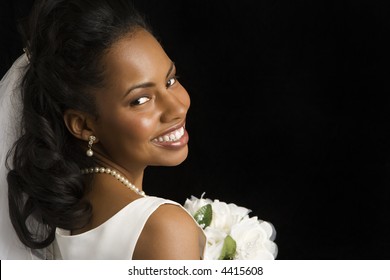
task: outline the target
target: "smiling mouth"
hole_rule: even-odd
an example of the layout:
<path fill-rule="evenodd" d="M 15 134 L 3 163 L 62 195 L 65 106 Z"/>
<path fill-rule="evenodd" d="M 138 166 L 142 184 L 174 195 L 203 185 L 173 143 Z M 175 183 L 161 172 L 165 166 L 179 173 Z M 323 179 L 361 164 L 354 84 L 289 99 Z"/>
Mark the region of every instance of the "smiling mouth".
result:
<path fill-rule="evenodd" d="M 183 126 L 179 128 L 166 134 L 153 139 L 152 141 L 156 143 L 166 143 L 179 141 L 184 135 L 185 131 L 184 126 Z"/>

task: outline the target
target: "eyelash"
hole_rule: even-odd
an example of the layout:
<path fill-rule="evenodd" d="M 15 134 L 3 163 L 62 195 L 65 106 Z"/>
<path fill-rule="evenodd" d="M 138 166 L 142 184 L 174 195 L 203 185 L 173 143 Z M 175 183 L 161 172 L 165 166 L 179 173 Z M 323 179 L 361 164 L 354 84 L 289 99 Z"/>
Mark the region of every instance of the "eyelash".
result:
<path fill-rule="evenodd" d="M 138 98 L 130 103 L 131 106 L 138 106 L 143 104 L 152 99 L 146 96 L 141 96 L 143 97 Z M 167 85 L 166 83 L 166 88 L 170 88 L 171 87 L 178 82 L 179 76 L 175 75 L 168 79 Z M 139 101 L 142 99 L 148 99 L 148 100 L 141 103 Z M 173 78 L 174 80 L 175 81 L 171 84 L 169 84 L 169 80 L 170 82 Z"/>
<path fill-rule="evenodd" d="M 172 86 L 177 82 L 178 82 L 179 76 L 175 75 L 173 76 L 170 78 L 169 78 L 167 83 L 166 86 L 168 88 Z M 173 78 L 175 81 L 173 84 L 169 85 L 169 80 L 170 82 Z"/>
<path fill-rule="evenodd" d="M 143 97 L 138 98 L 130 103 L 131 106 L 138 106 L 143 104 L 150 100 L 150 98 L 145 96 L 141 96 Z M 138 101 L 142 99 L 148 99 L 148 100 L 141 103 Z"/>

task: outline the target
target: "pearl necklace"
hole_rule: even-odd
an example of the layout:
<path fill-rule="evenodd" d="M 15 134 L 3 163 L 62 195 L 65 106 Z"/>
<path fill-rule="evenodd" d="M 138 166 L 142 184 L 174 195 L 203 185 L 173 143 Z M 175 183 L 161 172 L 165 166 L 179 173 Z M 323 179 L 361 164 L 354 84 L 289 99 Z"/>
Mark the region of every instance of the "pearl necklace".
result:
<path fill-rule="evenodd" d="M 81 170 L 81 174 L 85 174 L 102 173 L 110 174 L 122 183 L 128 188 L 140 195 L 145 197 L 146 196 L 145 192 L 140 190 L 133 184 L 127 179 L 117 171 L 109 168 L 99 167 L 92 167 L 90 168 L 86 168 Z"/>

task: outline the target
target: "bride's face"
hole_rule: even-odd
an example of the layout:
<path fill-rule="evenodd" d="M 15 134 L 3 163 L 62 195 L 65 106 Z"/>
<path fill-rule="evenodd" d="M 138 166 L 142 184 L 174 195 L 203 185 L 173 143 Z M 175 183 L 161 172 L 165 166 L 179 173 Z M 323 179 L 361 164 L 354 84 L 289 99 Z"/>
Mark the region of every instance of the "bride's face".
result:
<path fill-rule="evenodd" d="M 179 164 L 187 157 L 188 149 L 187 143 L 189 138 L 185 129 L 186 115 L 190 105 L 190 99 L 188 93 L 176 78 L 176 67 L 153 36 L 144 30 L 140 30 L 133 34 L 123 38 L 114 44 L 104 58 L 107 86 L 96 94 L 96 103 L 98 114 L 98 119 L 95 126 L 95 133 L 99 141 L 98 146 L 102 153 L 115 163 L 129 170 L 143 168 L 149 165 L 156 165 L 171 166 Z"/>

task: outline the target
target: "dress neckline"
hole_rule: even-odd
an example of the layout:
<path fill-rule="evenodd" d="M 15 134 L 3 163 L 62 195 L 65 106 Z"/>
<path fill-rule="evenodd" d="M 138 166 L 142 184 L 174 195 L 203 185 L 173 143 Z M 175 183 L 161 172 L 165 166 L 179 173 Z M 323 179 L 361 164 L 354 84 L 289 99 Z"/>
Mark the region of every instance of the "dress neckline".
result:
<path fill-rule="evenodd" d="M 94 232 L 99 230 L 105 226 L 107 224 L 111 222 L 123 212 L 128 208 L 133 205 L 138 201 L 144 200 L 145 199 L 152 196 L 147 196 L 145 197 L 141 197 L 134 200 L 129 203 L 122 208 L 112 216 L 108 219 L 99 225 L 87 231 L 77 234 L 71 234 L 71 232 L 72 231 L 59 228 L 57 228 L 56 233 L 62 236 L 63 237 L 71 238 L 72 237 L 80 237 L 88 234 L 92 234 Z"/>

